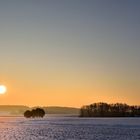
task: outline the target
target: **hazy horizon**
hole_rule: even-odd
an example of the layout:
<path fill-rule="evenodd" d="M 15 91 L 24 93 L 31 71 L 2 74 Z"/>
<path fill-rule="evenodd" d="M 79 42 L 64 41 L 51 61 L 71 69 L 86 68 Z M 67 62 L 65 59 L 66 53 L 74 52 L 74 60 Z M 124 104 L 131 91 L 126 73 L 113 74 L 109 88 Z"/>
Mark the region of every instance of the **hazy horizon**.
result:
<path fill-rule="evenodd" d="M 6 94 L 0 95 L 0 104 L 24 104 L 28 106 L 58 106 L 79 107 L 96 102 L 116 103 L 117 102 L 126 103 L 130 105 L 140 105 L 140 23 L 140 1 L 134 0 L 113 0 L 93 0 L 68 0 L 44 0 L 26 0 L 22 1 L 16 0 L 5 0 L 0 2 L 0 31 L 0 84 L 4 85 L 8 88 Z"/>

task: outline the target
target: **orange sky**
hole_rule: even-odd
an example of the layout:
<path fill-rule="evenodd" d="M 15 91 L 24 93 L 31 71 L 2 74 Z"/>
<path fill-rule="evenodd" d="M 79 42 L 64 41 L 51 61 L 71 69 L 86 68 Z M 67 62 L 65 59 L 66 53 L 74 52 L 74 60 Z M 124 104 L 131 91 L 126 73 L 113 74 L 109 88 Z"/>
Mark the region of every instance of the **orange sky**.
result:
<path fill-rule="evenodd" d="M 123 102 L 130 104 L 139 104 L 139 98 L 133 96 L 132 92 L 140 92 L 135 90 L 135 86 L 128 89 L 123 87 L 123 89 L 117 85 L 116 86 L 117 83 L 112 84 L 111 80 L 111 85 L 102 80 L 92 82 L 92 85 L 86 81 L 78 78 L 72 79 L 72 77 L 69 77 L 69 81 L 66 81 L 66 79 L 62 79 L 61 83 L 49 82 L 44 83 L 44 81 L 37 81 L 33 82 L 32 80 L 28 79 L 28 80 L 25 78 L 20 80 L 14 76 L 4 76 L 4 77 L 2 81 L 4 82 L 1 82 L 7 86 L 7 93 L 3 95 L 0 95 L 0 101 L 1 105 L 5 104 L 12 105 L 17 105 L 38 106 L 64 106 L 77 107 L 81 107 L 82 105 L 89 104 L 94 102 L 98 102 L 102 101 L 110 103 L 120 102 L 125 103 Z M 127 93 L 127 97 L 125 94 L 122 93 Z M 72 81 L 70 81 L 71 78 Z"/>
<path fill-rule="evenodd" d="M 111 103 L 120 102 L 130 104 L 140 104 L 140 17 L 139 15 L 140 11 L 139 2 L 128 2 L 128 3 L 117 1 L 110 2 L 102 1 L 71 1 L 55 1 L 40 1 L 39 3 L 36 1 L 19 1 L 15 2 L 9 1 L 0 1 L 0 30 L 0 84 L 7 86 L 8 90 L 6 94 L 0 96 L 0 104 L 38 106 L 67 106 L 80 107 L 83 105 L 95 102 L 106 102 Z"/>

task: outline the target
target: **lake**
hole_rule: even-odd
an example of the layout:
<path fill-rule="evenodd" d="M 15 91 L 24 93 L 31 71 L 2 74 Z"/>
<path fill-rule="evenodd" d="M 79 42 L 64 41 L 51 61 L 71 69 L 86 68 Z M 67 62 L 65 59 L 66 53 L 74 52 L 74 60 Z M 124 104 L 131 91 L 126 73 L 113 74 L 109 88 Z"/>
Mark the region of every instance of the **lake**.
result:
<path fill-rule="evenodd" d="M 48 116 L 42 119 L 26 119 L 22 117 L 0 117 L 0 140 L 140 140 L 140 118 L 80 118 L 76 117 Z"/>

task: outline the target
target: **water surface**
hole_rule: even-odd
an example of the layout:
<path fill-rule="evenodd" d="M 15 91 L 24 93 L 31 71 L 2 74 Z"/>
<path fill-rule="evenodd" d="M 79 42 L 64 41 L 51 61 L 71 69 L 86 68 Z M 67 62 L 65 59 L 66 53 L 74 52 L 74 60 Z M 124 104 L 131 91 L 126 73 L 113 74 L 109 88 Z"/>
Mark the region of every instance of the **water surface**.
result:
<path fill-rule="evenodd" d="M 88 118 L 68 117 L 64 117 L 60 116 L 58 117 L 52 116 L 48 116 L 42 119 L 26 119 L 22 117 L 0 117 L 0 140 L 140 140 L 140 118 Z"/>

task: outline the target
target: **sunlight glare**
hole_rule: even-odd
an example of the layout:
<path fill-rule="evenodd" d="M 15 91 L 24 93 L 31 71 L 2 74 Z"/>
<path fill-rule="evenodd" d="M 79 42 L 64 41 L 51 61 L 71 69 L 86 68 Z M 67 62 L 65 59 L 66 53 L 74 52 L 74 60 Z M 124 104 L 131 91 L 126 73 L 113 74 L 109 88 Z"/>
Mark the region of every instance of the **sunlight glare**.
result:
<path fill-rule="evenodd" d="M 7 90 L 6 86 L 2 85 L 0 85 L 0 94 L 5 94 Z"/>

